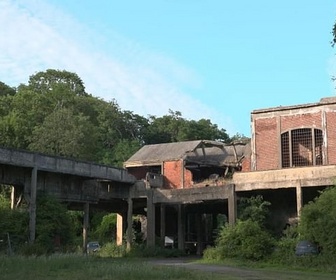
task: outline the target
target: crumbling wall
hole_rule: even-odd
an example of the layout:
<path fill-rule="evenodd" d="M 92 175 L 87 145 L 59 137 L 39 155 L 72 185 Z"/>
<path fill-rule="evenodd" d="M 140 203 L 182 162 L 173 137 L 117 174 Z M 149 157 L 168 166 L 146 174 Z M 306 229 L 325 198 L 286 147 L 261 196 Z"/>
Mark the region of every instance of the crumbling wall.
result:
<path fill-rule="evenodd" d="M 164 186 L 166 188 L 172 188 L 176 189 L 183 188 L 188 188 L 192 186 L 192 173 L 184 167 L 184 163 L 183 160 L 179 160 L 175 161 L 168 161 L 164 162 L 163 167 L 163 173 L 165 177 L 165 181 Z"/>

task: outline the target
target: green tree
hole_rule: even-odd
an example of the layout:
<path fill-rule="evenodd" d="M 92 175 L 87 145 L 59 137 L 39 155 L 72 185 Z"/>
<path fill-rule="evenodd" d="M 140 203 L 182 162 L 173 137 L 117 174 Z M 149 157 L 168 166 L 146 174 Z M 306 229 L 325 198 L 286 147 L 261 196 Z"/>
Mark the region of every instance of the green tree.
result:
<path fill-rule="evenodd" d="M 302 239 L 307 239 L 320 245 L 324 252 L 330 254 L 336 254 L 336 234 L 335 230 L 336 226 L 336 188 L 332 187 L 325 190 L 321 192 L 320 196 L 303 207 L 301 212 L 299 226 L 298 230 Z"/>
<path fill-rule="evenodd" d="M 3 96 L 12 96 L 16 94 L 16 89 L 11 87 L 4 83 L 0 81 L 0 97 Z"/>
<path fill-rule="evenodd" d="M 216 124 L 212 124 L 210 120 L 206 119 L 201 119 L 197 121 L 193 120 L 187 120 L 183 118 L 181 112 L 169 110 L 169 114 L 159 118 L 154 116 L 149 116 L 149 125 L 145 132 L 144 139 L 146 144 L 164 143 L 171 142 L 187 141 L 192 140 L 215 140 L 225 142 L 229 142 L 229 137 L 224 129 L 219 129 Z"/>
<path fill-rule="evenodd" d="M 103 216 L 100 224 L 96 227 L 94 235 L 98 237 L 98 239 L 101 243 L 105 243 L 115 241 L 116 229 L 117 217 L 115 213 L 111 213 Z"/>
<path fill-rule="evenodd" d="M 84 84 L 80 77 L 75 73 L 64 70 L 63 71 L 59 70 L 51 69 L 47 69 L 49 70 L 39 72 L 31 76 L 30 77 L 28 83 L 28 88 L 33 91 L 37 93 L 45 94 L 51 92 L 60 87 L 65 91 L 69 91 L 77 95 L 86 95 L 85 88 Z"/>
<path fill-rule="evenodd" d="M 30 150 L 37 151 L 44 153 L 69 157 L 88 160 L 98 160 L 95 158 L 97 133 L 95 128 L 85 116 L 81 115 L 73 115 L 72 110 L 60 107 L 55 109 L 50 115 L 46 117 L 42 125 L 34 128 L 29 147 Z"/>
<path fill-rule="evenodd" d="M 272 204 L 268 201 L 264 201 L 263 197 L 260 195 L 256 196 L 255 196 L 248 198 L 244 197 L 240 198 L 238 208 L 238 215 L 239 219 L 244 221 L 249 219 L 253 221 L 258 223 L 260 226 L 264 227 L 267 219 L 269 215 L 269 206 Z"/>
<path fill-rule="evenodd" d="M 64 247 L 71 245 L 74 239 L 75 235 L 71 217 L 67 211 L 66 207 L 56 200 L 56 199 L 42 195 L 37 198 L 36 225 L 36 238 L 35 243 L 44 247 L 47 252 L 52 252 L 55 248 L 59 246 Z"/>

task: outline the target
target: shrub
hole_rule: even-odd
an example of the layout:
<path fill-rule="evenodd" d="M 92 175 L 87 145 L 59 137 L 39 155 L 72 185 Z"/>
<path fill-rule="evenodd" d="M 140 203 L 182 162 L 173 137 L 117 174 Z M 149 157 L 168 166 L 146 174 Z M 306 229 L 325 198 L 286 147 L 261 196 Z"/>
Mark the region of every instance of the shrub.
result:
<path fill-rule="evenodd" d="M 105 244 L 104 244 L 99 251 L 98 255 L 102 257 L 125 257 L 127 252 L 126 246 L 124 245 L 120 246 L 115 243 L 110 242 Z"/>
<path fill-rule="evenodd" d="M 249 260 L 260 260 L 267 256 L 269 256 L 272 251 L 274 247 L 274 240 L 268 232 L 267 232 L 260 226 L 258 222 L 249 219 L 244 221 L 239 221 L 234 225 L 227 225 L 220 231 L 219 236 L 217 240 L 217 246 L 218 254 L 220 259 L 229 258 L 235 258 Z M 213 254 L 217 257 L 218 258 L 217 254 Z"/>
<path fill-rule="evenodd" d="M 299 224 L 299 232 L 302 238 L 309 240 L 316 243 L 320 245 L 324 253 L 334 255 L 336 254 L 336 230 L 335 232 L 336 224 L 336 188 L 329 188 L 322 192 L 320 196 L 313 201 L 306 205 L 302 208 L 301 217 Z"/>

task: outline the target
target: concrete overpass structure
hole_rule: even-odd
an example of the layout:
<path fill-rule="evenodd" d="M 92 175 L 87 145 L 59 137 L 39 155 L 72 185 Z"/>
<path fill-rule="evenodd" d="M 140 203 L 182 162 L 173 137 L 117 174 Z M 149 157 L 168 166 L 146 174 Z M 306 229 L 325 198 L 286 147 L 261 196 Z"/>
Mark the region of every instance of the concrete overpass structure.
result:
<path fill-rule="evenodd" d="M 124 169 L 117 168 L 96 164 L 12 149 L 0 148 L 0 184 L 14 185 L 13 202 L 14 204 L 19 194 L 23 195 L 29 206 L 30 221 L 29 226 L 29 236 L 30 242 L 34 242 L 35 238 L 36 198 L 40 192 L 51 195 L 63 202 L 67 203 L 69 208 L 84 210 L 83 233 L 83 248 L 87 242 L 87 231 L 90 205 L 107 209 L 111 212 L 118 213 L 117 226 L 117 243 L 121 245 L 125 231 L 128 247 L 132 241 L 132 228 L 126 225 L 132 225 L 132 218 L 133 214 L 141 213 L 147 216 L 147 246 L 155 246 L 155 236 L 159 235 L 163 243 L 166 232 L 166 209 L 173 206 L 176 210 L 177 218 L 178 247 L 184 250 L 185 242 L 186 211 L 190 211 L 196 215 L 206 211 L 218 211 L 226 214 L 230 223 L 235 223 L 237 208 L 237 197 L 268 193 L 270 201 L 276 203 L 281 195 L 286 204 L 279 205 L 277 211 L 287 212 L 286 208 L 290 208 L 286 217 L 298 215 L 303 204 L 313 199 L 322 188 L 334 185 L 336 174 L 336 165 L 315 166 L 262 171 L 235 172 L 232 179 L 214 183 L 206 186 L 182 189 L 164 189 L 157 186 L 156 182 L 137 180 Z M 202 230 L 201 225 L 197 225 L 198 236 Z M 309 190 L 314 190 L 312 194 Z"/>
<path fill-rule="evenodd" d="M 230 219 L 233 224 L 236 217 L 235 193 L 233 185 L 219 186 L 210 186 L 206 188 L 195 188 L 176 190 L 161 189 L 152 186 L 147 182 L 137 180 L 124 169 L 59 157 L 19 150 L 0 148 L 0 184 L 13 185 L 12 198 L 12 206 L 17 201 L 19 196 L 23 196 L 29 206 L 29 240 L 33 243 L 35 239 L 36 215 L 36 196 L 41 193 L 50 195 L 67 204 L 69 208 L 84 210 L 83 233 L 83 245 L 87 244 L 87 232 L 90 206 L 100 207 L 112 212 L 118 213 L 117 226 L 117 243 L 121 245 L 125 231 L 128 245 L 130 246 L 132 238 L 132 229 L 126 225 L 132 225 L 132 218 L 133 214 L 141 213 L 147 215 L 147 243 L 149 247 L 155 245 L 156 215 L 156 208 L 160 209 L 160 228 L 161 238 L 165 237 L 165 206 L 176 206 L 178 210 L 178 239 L 179 249 L 184 247 L 184 229 L 182 225 L 185 221 L 183 204 L 197 204 L 202 201 L 226 200 Z"/>

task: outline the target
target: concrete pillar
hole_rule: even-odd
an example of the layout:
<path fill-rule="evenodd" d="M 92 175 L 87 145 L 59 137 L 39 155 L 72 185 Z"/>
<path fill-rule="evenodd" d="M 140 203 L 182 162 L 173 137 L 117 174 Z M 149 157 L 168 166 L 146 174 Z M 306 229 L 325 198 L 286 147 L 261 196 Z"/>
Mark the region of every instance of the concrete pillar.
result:
<path fill-rule="evenodd" d="M 154 247 L 155 245 L 155 205 L 153 201 L 153 190 L 151 189 L 150 188 L 147 192 L 147 247 Z"/>
<path fill-rule="evenodd" d="M 161 246 L 163 249 L 165 245 L 166 225 L 166 208 L 164 204 L 161 204 L 160 207 L 160 232 Z"/>
<path fill-rule="evenodd" d="M 229 224 L 231 225 L 235 224 L 237 217 L 237 206 L 236 197 L 235 186 L 233 185 L 229 185 L 231 186 L 228 186 L 229 193 L 228 200 L 228 216 Z"/>
<path fill-rule="evenodd" d="M 117 218 L 116 241 L 117 246 L 121 246 L 123 242 L 124 226 L 124 222 L 125 216 L 124 212 L 123 214 L 117 213 Z"/>
<path fill-rule="evenodd" d="M 197 244 L 197 255 L 201 255 L 203 250 L 203 246 L 202 241 L 203 241 L 202 230 L 202 215 L 200 213 L 196 213 L 196 226 Z"/>
<path fill-rule="evenodd" d="M 184 251 L 185 247 L 185 211 L 184 206 L 183 204 L 179 204 L 178 207 L 178 226 L 177 224 L 178 232 L 178 249 Z"/>
<path fill-rule="evenodd" d="M 83 208 L 84 213 L 83 222 L 83 253 L 86 254 L 87 252 L 88 235 L 89 223 L 89 202 L 86 202 L 84 205 L 84 210 Z"/>
<path fill-rule="evenodd" d="M 11 209 L 13 210 L 15 207 L 15 188 L 13 185 L 11 188 Z"/>
<path fill-rule="evenodd" d="M 127 220 L 127 227 L 126 238 L 126 242 L 127 250 L 130 250 L 132 245 L 133 235 L 133 199 L 129 197 L 128 202 Z"/>
<path fill-rule="evenodd" d="M 297 216 L 300 217 L 300 213 L 303 205 L 303 203 L 302 188 L 300 182 L 296 185 L 296 193 L 297 209 Z"/>
<path fill-rule="evenodd" d="M 36 204 L 37 184 L 37 167 L 32 168 L 31 179 L 30 197 L 29 206 L 29 240 L 30 244 L 33 244 L 35 240 L 36 224 Z"/>

